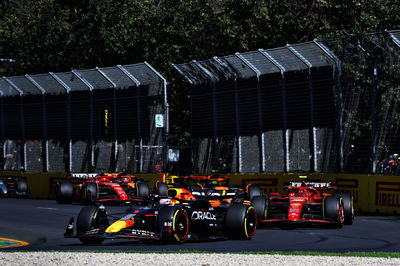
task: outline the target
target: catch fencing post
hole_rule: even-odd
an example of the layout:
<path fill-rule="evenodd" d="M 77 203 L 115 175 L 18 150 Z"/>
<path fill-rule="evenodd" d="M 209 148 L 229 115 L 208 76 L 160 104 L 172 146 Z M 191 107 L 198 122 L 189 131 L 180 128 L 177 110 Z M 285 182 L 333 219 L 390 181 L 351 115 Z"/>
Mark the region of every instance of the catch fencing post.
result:
<path fill-rule="evenodd" d="M 310 61 L 309 61 L 298 51 L 292 46 L 288 44 L 287 47 L 293 54 L 305 64 L 306 64 L 308 68 L 308 72 L 310 100 L 310 137 L 310 141 L 311 153 L 312 157 L 310 161 L 311 163 L 311 168 L 312 172 L 314 172 L 318 171 L 317 166 L 318 168 L 317 155 L 317 149 L 316 144 L 317 140 L 315 124 L 314 119 L 314 93 L 312 74 L 311 68 L 313 67 Z"/>
<path fill-rule="evenodd" d="M 260 166 L 259 171 L 261 172 L 265 172 L 265 168 L 266 160 L 265 155 L 264 134 L 262 129 L 263 129 L 262 103 L 261 99 L 260 78 L 261 73 L 259 69 L 258 69 L 251 63 L 239 53 L 235 53 L 236 56 L 253 71 L 255 72 L 257 79 L 257 101 L 258 121 L 259 131 L 258 135 L 259 147 L 259 160 Z"/>
<path fill-rule="evenodd" d="M 290 167 L 289 138 L 289 133 L 287 127 L 287 111 L 286 94 L 285 75 L 286 69 L 276 60 L 266 51 L 263 49 L 259 49 L 259 52 L 271 62 L 278 68 L 280 69 L 281 77 L 282 100 L 283 120 L 283 126 L 284 148 L 284 157 L 285 163 L 284 168 L 285 172 L 289 172 L 290 171 Z"/>
<path fill-rule="evenodd" d="M 341 82 L 342 74 L 342 68 L 340 59 L 331 51 L 320 41 L 314 38 L 313 42 L 330 58 L 335 62 L 336 67 L 335 71 L 335 75 L 337 94 L 336 100 L 337 106 L 338 131 L 339 145 L 339 172 L 344 172 L 344 111 L 343 94 L 343 90 Z"/>

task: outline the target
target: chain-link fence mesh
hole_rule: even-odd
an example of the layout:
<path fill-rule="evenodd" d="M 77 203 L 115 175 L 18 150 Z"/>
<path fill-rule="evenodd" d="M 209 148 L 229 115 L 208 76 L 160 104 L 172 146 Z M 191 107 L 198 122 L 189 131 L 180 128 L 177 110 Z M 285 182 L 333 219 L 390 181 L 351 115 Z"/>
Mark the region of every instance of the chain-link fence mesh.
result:
<path fill-rule="evenodd" d="M 158 172 L 163 171 L 166 159 L 167 113 L 166 81 L 152 66 L 145 62 L 140 64 L 80 70 L 68 72 L 18 76 L 0 78 L 1 116 L 2 169 L 7 170 L 15 170 L 61 172 L 67 171 L 78 172 L 88 172 L 101 170 L 112 171 L 128 170 L 132 172 Z M 163 118 L 161 125 L 156 125 L 155 116 Z"/>
<path fill-rule="evenodd" d="M 208 172 L 217 165 L 220 158 L 235 156 L 236 163 L 231 172 L 282 172 L 280 171 L 382 173 L 387 171 L 390 158 L 395 158 L 390 164 L 397 164 L 400 160 L 397 154 L 400 150 L 399 130 L 400 126 L 399 104 L 400 100 L 399 87 L 400 31 L 388 31 L 386 32 L 309 42 L 272 49 L 255 51 L 210 59 L 200 62 L 193 61 L 188 63 L 174 65 L 175 69 L 190 82 L 193 139 L 192 144 L 192 160 L 194 172 Z M 229 137 L 233 140 L 235 149 L 221 153 L 219 139 Z"/>
<path fill-rule="evenodd" d="M 343 128 L 344 170 L 349 172 L 374 173 L 386 173 L 397 174 L 398 155 L 400 148 L 400 140 L 398 136 L 399 122 L 399 95 L 400 45 L 398 41 L 399 31 L 389 31 L 389 32 L 369 34 L 362 36 L 353 36 L 337 39 L 324 41 L 325 45 L 340 59 L 342 65 L 343 109 Z"/>

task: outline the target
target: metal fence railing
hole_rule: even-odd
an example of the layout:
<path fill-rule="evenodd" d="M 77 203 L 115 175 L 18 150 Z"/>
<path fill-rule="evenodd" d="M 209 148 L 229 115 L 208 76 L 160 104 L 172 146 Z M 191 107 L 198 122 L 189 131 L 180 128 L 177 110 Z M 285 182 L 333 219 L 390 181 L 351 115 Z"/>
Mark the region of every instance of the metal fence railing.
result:
<path fill-rule="evenodd" d="M 388 154 L 400 153 L 399 120 L 399 63 L 400 31 L 388 31 L 381 33 L 346 37 L 329 40 L 309 42 L 272 49 L 254 51 L 181 64 L 174 64 L 175 69 L 190 83 L 192 122 L 192 150 L 193 172 L 207 172 L 218 168 L 228 172 L 360 172 L 377 173 Z"/>
<path fill-rule="evenodd" d="M 1 170 L 15 170 L 61 172 L 67 171 L 78 172 L 95 171 L 101 169 L 116 171 L 124 169 L 134 172 L 157 172 L 160 161 L 164 160 L 167 151 L 168 117 L 166 90 L 166 80 L 151 66 L 147 62 L 138 64 L 81 70 L 74 70 L 70 72 L 4 77 L 0 79 L 0 101 L 1 115 L 0 119 L 2 156 L 0 158 Z M 155 123 L 156 115 L 167 122 L 161 127 Z M 148 146 L 162 147 L 162 150 L 146 150 Z"/>

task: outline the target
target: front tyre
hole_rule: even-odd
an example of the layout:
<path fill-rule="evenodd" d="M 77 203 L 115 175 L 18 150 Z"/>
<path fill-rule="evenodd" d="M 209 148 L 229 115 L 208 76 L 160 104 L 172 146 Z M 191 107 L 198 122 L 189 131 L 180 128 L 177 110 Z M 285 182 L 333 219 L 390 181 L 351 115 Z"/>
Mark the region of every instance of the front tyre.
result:
<path fill-rule="evenodd" d="M 346 194 L 342 194 L 339 196 L 341 196 L 343 200 L 344 212 L 344 224 L 347 225 L 352 225 L 354 221 L 354 200 L 352 195 Z"/>
<path fill-rule="evenodd" d="M 225 233 L 230 239 L 234 239 L 247 240 L 252 238 L 256 231 L 257 223 L 257 215 L 256 211 L 253 206 L 238 204 L 234 204 L 229 207 L 225 215 Z"/>
<path fill-rule="evenodd" d="M 252 205 L 256 212 L 258 221 L 259 220 L 263 220 L 267 219 L 268 211 L 268 197 L 266 196 L 255 196 L 252 201 Z"/>
<path fill-rule="evenodd" d="M 164 182 L 157 182 L 156 185 L 156 191 L 157 195 L 162 196 L 168 196 L 168 185 Z"/>
<path fill-rule="evenodd" d="M 160 230 L 161 237 L 162 241 L 174 243 L 181 243 L 185 242 L 189 234 L 189 218 L 187 213 L 184 209 L 177 206 L 165 206 L 159 210 L 157 218 L 157 226 Z"/>
<path fill-rule="evenodd" d="M 98 188 L 97 183 L 93 182 L 85 182 L 83 188 L 84 193 L 84 197 L 83 199 L 85 204 L 94 204 L 98 198 Z"/>
<path fill-rule="evenodd" d="M 72 182 L 68 181 L 62 181 L 58 184 L 56 192 L 56 197 L 57 203 L 62 204 L 71 204 L 73 200 L 73 186 Z"/>
<path fill-rule="evenodd" d="M 16 180 L 17 188 L 17 192 L 22 193 L 28 193 L 28 184 L 26 180 L 22 179 L 21 180 L 20 178 Z"/>
<path fill-rule="evenodd" d="M 76 227 L 77 229 L 78 236 L 86 233 L 91 230 L 98 229 L 101 231 L 106 229 L 109 225 L 109 223 L 106 211 L 98 206 L 90 205 L 91 206 L 86 206 L 82 208 L 78 215 Z M 79 238 L 82 243 L 87 244 L 99 244 L 103 242 L 103 239 L 94 237 L 82 236 Z"/>
<path fill-rule="evenodd" d="M 324 200 L 324 217 L 328 218 L 334 222 L 337 226 L 339 229 L 343 226 L 345 218 L 344 211 L 343 198 L 337 195 L 333 195 L 333 196 L 326 197 Z"/>
<path fill-rule="evenodd" d="M 248 199 L 251 201 L 255 198 L 254 197 L 260 196 L 262 195 L 261 191 L 259 187 L 255 185 L 248 185 L 247 190 Z"/>
<path fill-rule="evenodd" d="M 144 182 L 139 181 L 137 182 L 136 183 L 136 189 L 137 197 L 145 199 L 148 199 L 150 195 L 150 192 L 148 184 Z"/>

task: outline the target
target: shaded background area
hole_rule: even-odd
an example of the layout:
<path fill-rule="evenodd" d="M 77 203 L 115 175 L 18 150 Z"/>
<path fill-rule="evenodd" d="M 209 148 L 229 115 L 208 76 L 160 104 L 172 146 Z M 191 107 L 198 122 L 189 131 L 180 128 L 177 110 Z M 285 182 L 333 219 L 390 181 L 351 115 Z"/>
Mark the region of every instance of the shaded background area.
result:
<path fill-rule="evenodd" d="M 125 169 L 131 172 L 155 172 L 163 170 L 155 167 L 163 161 L 166 153 L 167 122 L 165 79 L 151 66 L 147 62 L 138 64 L 55 73 L 6 77 L 0 78 L 1 110 L 1 148 L 0 161 L 2 170 L 22 170 L 34 172 L 90 172 L 102 170 L 111 171 L 121 171 Z M 155 125 L 156 114 L 164 116 L 165 122 L 162 128 Z"/>
<path fill-rule="evenodd" d="M 185 78 L 189 85 L 191 98 L 192 160 L 193 172 L 210 172 L 214 169 L 224 172 L 329 172 L 385 173 L 384 163 L 388 156 L 400 152 L 398 132 L 399 126 L 398 108 L 399 100 L 399 62 L 400 56 L 399 30 L 386 32 L 309 42 L 277 48 L 243 53 L 206 60 L 174 65 L 175 69 Z"/>

